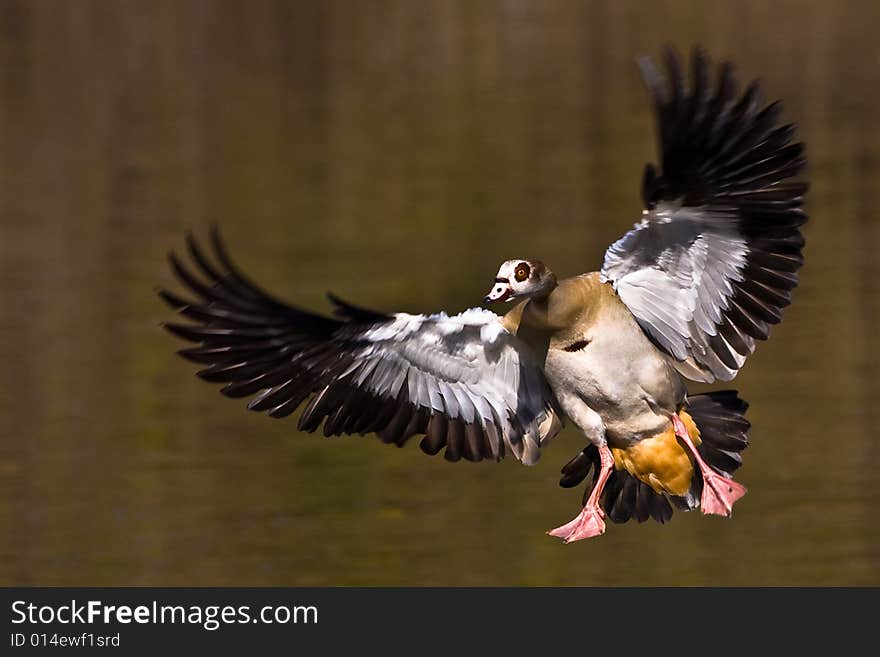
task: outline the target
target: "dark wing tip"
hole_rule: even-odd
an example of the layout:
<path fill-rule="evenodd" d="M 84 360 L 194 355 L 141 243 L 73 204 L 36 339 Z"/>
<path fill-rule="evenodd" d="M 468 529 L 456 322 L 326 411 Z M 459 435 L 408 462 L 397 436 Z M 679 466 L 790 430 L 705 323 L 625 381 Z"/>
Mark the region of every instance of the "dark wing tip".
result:
<path fill-rule="evenodd" d="M 272 418 L 286 417 L 349 365 L 352 356 L 332 337 L 344 321 L 310 313 L 280 302 L 250 282 L 232 263 L 216 224 L 212 227 L 210 248 L 206 251 L 190 231 L 185 233 L 186 257 L 181 257 L 173 251 L 167 254 L 171 269 L 193 300 L 160 287 L 155 292 L 170 307 L 192 323 L 166 322 L 159 324 L 165 331 L 196 345 L 177 351 L 182 358 L 203 365 L 197 377 L 212 383 L 225 383 L 220 392 L 227 397 L 238 398 L 259 395 L 249 406 L 252 410 L 264 411 Z M 304 431 L 313 431 L 322 420 L 337 412 L 350 391 L 344 386 L 335 386 L 304 413 L 301 423 Z M 349 320 L 375 320 L 386 317 L 331 297 Z M 340 421 L 357 420 L 350 408 Z M 383 400 L 371 400 L 371 408 L 375 408 Z M 334 429 L 348 429 L 337 422 Z M 372 420 L 384 420 L 380 415 Z"/>
<path fill-rule="evenodd" d="M 709 81 L 710 61 L 705 49 L 698 45 L 693 48 L 691 57 L 690 86 L 678 50 L 668 45 L 662 49 L 663 72 L 659 71 L 648 56 L 638 60 L 642 76 L 654 101 L 660 149 L 660 168 L 646 168 L 642 186 L 642 196 L 649 210 L 657 201 L 682 199 L 686 205 L 703 205 L 718 197 L 766 189 L 797 175 L 806 163 L 802 155 L 802 145 L 794 143 L 794 125 L 778 127 L 783 105 L 778 101 L 766 105 L 760 79 L 752 79 L 737 99 L 732 63 L 723 60 L 718 67 L 718 77 L 714 85 Z"/>
<path fill-rule="evenodd" d="M 187 307 L 190 303 L 190 302 L 177 295 L 162 288 L 157 288 L 153 291 L 171 308 L 177 310 Z"/>
<path fill-rule="evenodd" d="M 654 101 L 655 105 L 655 109 L 659 114 L 669 101 L 669 97 L 665 77 L 657 67 L 651 57 L 647 56 L 642 56 L 637 61 L 641 76 L 644 84 Z"/>
<path fill-rule="evenodd" d="M 682 69 L 682 59 L 679 51 L 672 43 L 668 43 L 663 46 L 662 51 L 663 59 L 668 71 L 671 76 L 683 78 Z"/>
<path fill-rule="evenodd" d="M 229 255 L 218 224 L 215 223 L 210 226 L 210 237 L 214 252 L 218 260 L 227 271 L 236 276 L 245 280 L 241 273 L 233 263 Z"/>
<path fill-rule="evenodd" d="M 162 322 L 161 327 L 180 338 L 195 343 L 202 342 L 204 338 L 200 331 L 200 327 L 193 325 L 186 325 L 164 322 Z"/>
<path fill-rule="evenodd" d="M 699 42 L 693 46 L 691 55 L 693 64 L 695 70 L 701 68 L 708 68 L 709 58 L 707 50 Z"/>
<path fill-rule="evenodd" d="M 333 293 L 329 291 L 326 294 L 329 301 L 335 306 L 333 311 L 334 315 L 350 320 L 357 323 L 374 323 L 388 321 L 392 319 L 390 315 L 355 305 L 345 301 Z"/>

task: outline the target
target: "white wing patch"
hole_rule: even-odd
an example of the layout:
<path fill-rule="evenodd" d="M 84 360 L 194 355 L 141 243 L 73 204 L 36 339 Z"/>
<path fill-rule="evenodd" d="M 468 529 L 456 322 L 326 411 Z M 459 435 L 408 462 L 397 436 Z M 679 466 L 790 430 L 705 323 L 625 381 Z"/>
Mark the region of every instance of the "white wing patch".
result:
<path fill-rule="evenodd" d="M 539 458 L 539 447 L 559 431 L 560 422 L 547 422 L 555 412 L 556 401 L 543 374 L 543 369 L 524 344 L 503 328 L 499 316 L 487 310 L 475 308 L 451 317 L 443 313 L 426 316 L 397 313 L 390 322 L 375 326 L 360 334 L 344 336 L 363 345 L 353 352 L 354 362 L 336 379 L 341 381 L 347 378 L 357 386 L 383 398 L 397 398 L 405 382 L 407 401 L 451 418 L 478 424 L 490 439 L 497 443 L 496 429 L 500 429 L 500 436 L 506 446 L 525 463 L 532 464 Z"/>
<path fill-rule="evenodd" d="M 624 276 L 613 285 L 621 299 L 630 309 L 645 330 L 670 353 L 678 360 L 686 360 L 688 353 L 688 323 L 693 316 L 694 300 L 688 289 L 683 287 L 673 277 L 658 269 L 654 268 L 635 271 Z"/>
<path fill-rule="evenodd" d="M 695 375 L 697 379 L 711 381 L 713 377 L 730 379 L 737 371 L 721 362 L 708 344 L 709 337 L 718 336 L 718 327 L 734 293 L 733 283 L 743 280 L 742 270 L 747 265 L 748 247 L 737 226 L 735 215 L 718 209 L 679 207 L 661 204 L 607 250 L 601 273 L 602 282 L 612 282 L 616 291 L 647 333 L 665 350 L 683 365 L 685 375 L 693 377 L 695 370 L 708 368 L 712 374 Z M 740 366 L 746 357 L 738 355 L 737 361 Z"/>

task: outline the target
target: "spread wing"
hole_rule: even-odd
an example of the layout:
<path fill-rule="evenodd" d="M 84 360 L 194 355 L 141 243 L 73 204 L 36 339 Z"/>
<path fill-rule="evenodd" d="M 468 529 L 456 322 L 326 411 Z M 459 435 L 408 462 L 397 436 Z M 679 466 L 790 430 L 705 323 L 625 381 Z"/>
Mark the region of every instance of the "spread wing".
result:
<path fill-rule="evenodd" d="M 654 101 L 659 131 L 661 170 L 647 164 L 643 182 L 644 218 L 606 251 L 601 278 L 611 283 L 653 342 L 674 357 L 682 374 L 697 381 L 731 380 L 755 348 L 756 341 L 768 338 L 771 325 L 780 322 L 782 309 L 790 303 L 792 290 L 797 284 L 804 243 L 800 228 L 808 219 L 802 208 L 806 183 L 789 181 L 804 167 L 803 144 L 794 141 L 794 125 L 777 126 L 781 109 L 778 102 L 763 107 L 758 83 L 754 80 L 739 99 L 730 63 L 722 63 L 714 89 L 709 79 L 710 67 L 705 54 L 698 49 L 693 54 L 693 81 L 688 88 L 678 55 L 669 49 L 665 56 L 668 81 L 647 57 L 640 60 L 641 72 Z"/>
<path fill-rule="evenodd" d="M 259 289 L 235 269 L 215 229 L 212 238 L 217 266 L 211 263 L 191 236 L 187 239 L 189 253 L 203 281 L 171 253 L 172 269 L 197 300 L 187 300 L 163 289 L 158 293 L 172 308 L 196 323 L 164 325 L 170 332 L 199 345 L 179 351 L 182 357 L 207 366 L 197 374 L 207 381 L 225 383 L 220 392 L 231 397 L 252 397 L 247 408 L 279 418 L 288 416 L 307 401 L 298 423 L 300 430 L 313 432 L 323 423 L 324 436 L 375 433 L 385 442 L 401 445 L 414 434 L 425 434 L 420 447 L 432 455 L 444 448 L 447 460 L 501 458 L 508 448 L 524 463 L 532 464 L 539 458 L 539 447 L 559 431 L 562 418 L 541 366 L 521 341 L 504 329 L 497 314 L 474 308 L 455 316 L 398 314 L 387 315 L 352 306 L 332 296 L 336 317 L 324 317 L 287 305 Z"/>

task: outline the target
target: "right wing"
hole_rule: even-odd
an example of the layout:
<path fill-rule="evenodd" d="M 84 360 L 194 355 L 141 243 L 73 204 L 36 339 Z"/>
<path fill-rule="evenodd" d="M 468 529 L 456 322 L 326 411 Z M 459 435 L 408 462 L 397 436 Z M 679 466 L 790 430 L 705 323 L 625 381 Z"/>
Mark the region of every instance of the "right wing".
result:
<path fill-rule="evenodd" d="M 560 431 L 562 416 L 539 362 L 516 336 L 505 330 L 496 314 L 476 307 L 451 318 L 444 313 L 427 316 L 402 313 L 387 315 L 352 306 L 331 295 L 337 318 L 325 317 L 294 308 L 268 295 L 245 278 L 231 262 L 215 229 L 211 236 L 219 270 L 207 259 L 191 236 L 186 240 L 191 257 L 207 284 L 187 269 L 173 253 L 170 257 L 174 273 L 200 300 L 191 302 L 163 289 L 158 293 L 170 306 L 196 324 L 164 324 L 170 332 L 199 345 L 179 352 L 182 357 L 208 366 L 197 374 L 206 381 L 226 383 L 220 392 L 231 397 L 254 396 L 247 408 L 278 418 L 291 415 L 306 399 L 310 400 L 299 419 L 298 429 L 312 433 L 324 422 L 323 435 L 377 433 L 383 441 L 401 446 L 412 435 L 425 434 L 420 447 L 432 455 L 444 448 L 447 460 L 502 459 L 506 448 L 527 465 L 538 461 L 541 445 Z"/>
<path fill-rule="evenodd" d="M 675 359 L 679 372 L 691 379 L 707 382 L 732 379 L 755 348 L 756 341 L 768 338 L 771 325 L 780 322 L 782 309 L 790 303 L 792 289 L 797 285 L 804 241 L 800 228 L 808 219 L 802 208 L 807 183 L 790 181 L 804 167 L 803 144 L 794 141 L 794 125 L 778 126 L 779 103 L 762 108 L 758 84 L 753 82 L 738 101 L 731 65 L 722 63 L 714 91 L 709 80 L 709 63 L 701 50 L 693 52 L 693 85 L 688 89 L 679 59 L 673 51 L 666 51 L 667 78 L 646 58 L 641 61 L 642 74 L 654 100 L 659 132 L 661 172 L 652 165 L 646 167 L 642 193 L 645 205 L 642 221 L 607 250 L 601 273 L 602 280 L 610 282 L 651 340 Z"/>

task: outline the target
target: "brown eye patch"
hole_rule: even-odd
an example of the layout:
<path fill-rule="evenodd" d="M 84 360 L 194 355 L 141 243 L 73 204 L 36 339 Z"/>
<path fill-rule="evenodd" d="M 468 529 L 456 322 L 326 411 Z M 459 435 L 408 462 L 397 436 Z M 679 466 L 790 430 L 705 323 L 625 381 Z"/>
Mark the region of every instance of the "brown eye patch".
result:
<path fill-rule="evenodd" d="M 516 266 L 514 274 L 515 278 L 517 282 L 523 282 L 529 277 L 530 273 L 530 268 L 528 264 L 523 261 Z"/>

